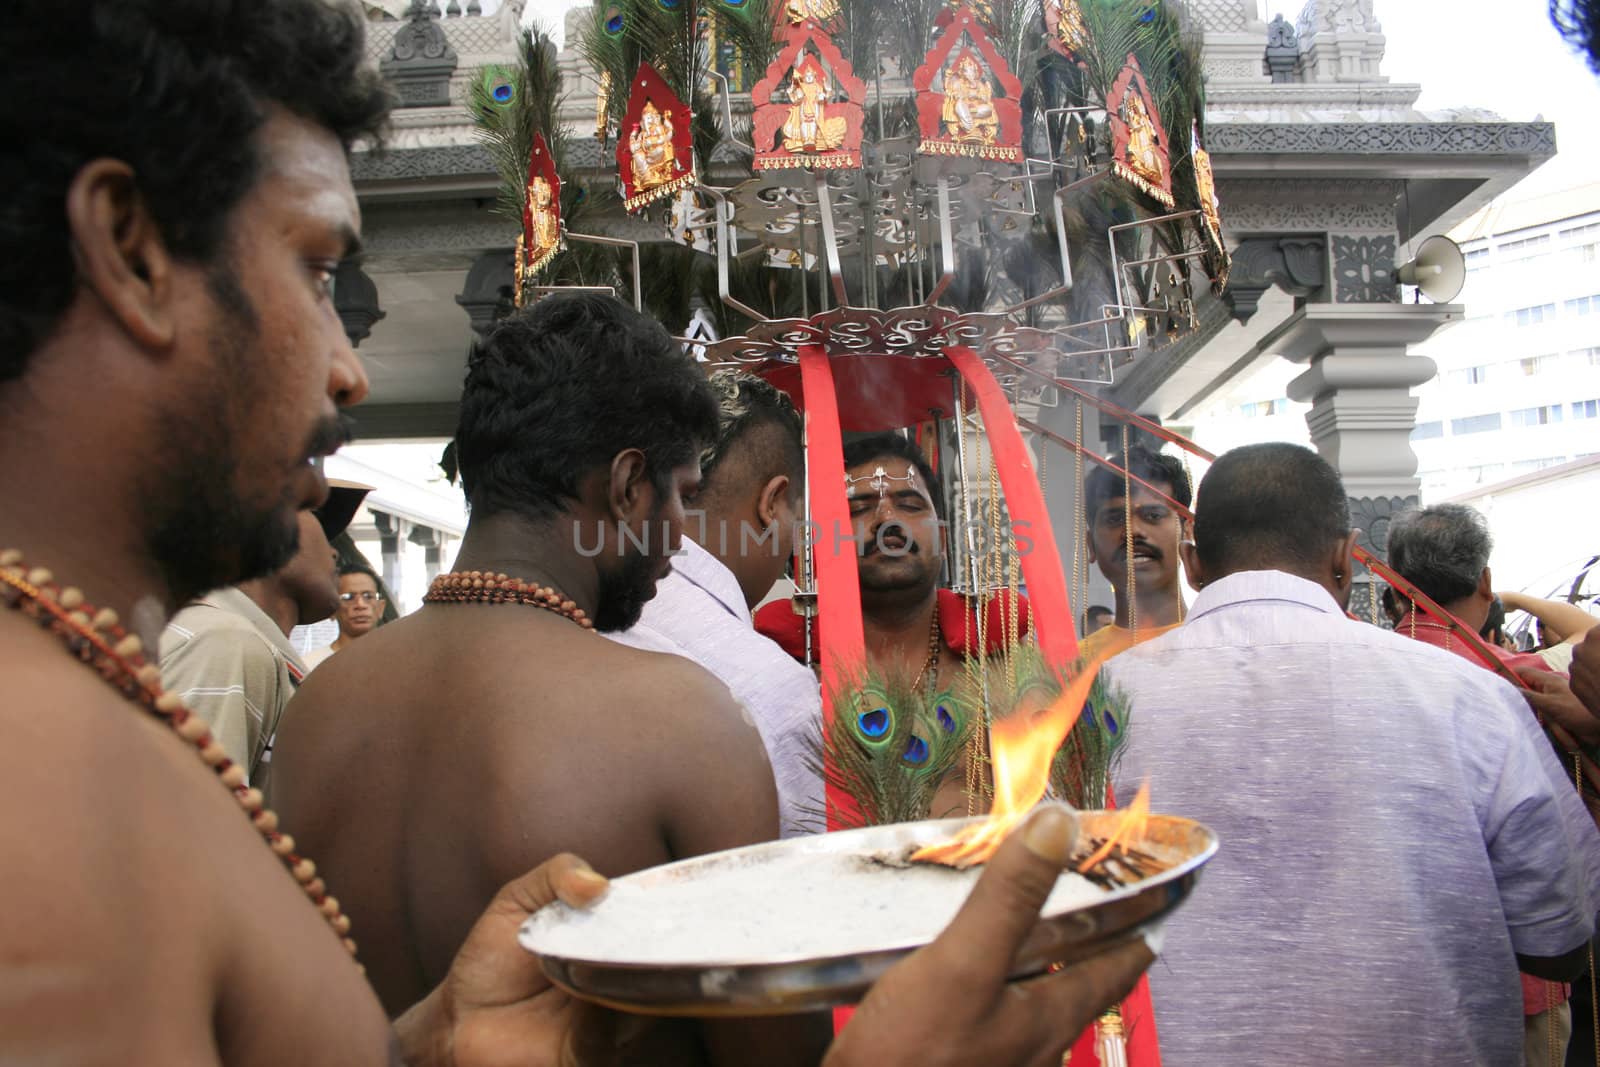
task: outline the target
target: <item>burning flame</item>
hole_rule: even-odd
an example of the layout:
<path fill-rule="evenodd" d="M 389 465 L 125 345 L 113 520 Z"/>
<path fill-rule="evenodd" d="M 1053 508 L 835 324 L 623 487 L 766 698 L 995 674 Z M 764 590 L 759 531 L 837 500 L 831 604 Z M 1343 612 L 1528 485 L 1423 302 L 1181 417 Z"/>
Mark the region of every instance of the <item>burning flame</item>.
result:
<path fill-rule="evenodd" d="M 995 798 L 988 820 L 966 828 L 948 841 L 926 846 L 911 854 L 911 862 L 928 862 L 963 868 L 986 862 L 1016 825 L 1020 823 L 1045 794 L 1053 758 L 1079 715 L 1102 663 L 1132 643 L 1126 639 L 1116 642 L 1088 662 L 1051 705 L 1035 712 L 1022 709 L 992 723 L 990 732 Z"/>
<path fill-rule="evenodd" d="M 1141 837 L 1150 817 L 1149 785 L 1147 780 L 1140 787 L 1131 803 L 1123 810 L 1114 830 L 1101 847 L 1079 864 L 1077 870 L 1081 875 L 1091 870 L 1099 863 L 1111 855 L 1113 848 L 1125 839 L 1137 839 Z"/>

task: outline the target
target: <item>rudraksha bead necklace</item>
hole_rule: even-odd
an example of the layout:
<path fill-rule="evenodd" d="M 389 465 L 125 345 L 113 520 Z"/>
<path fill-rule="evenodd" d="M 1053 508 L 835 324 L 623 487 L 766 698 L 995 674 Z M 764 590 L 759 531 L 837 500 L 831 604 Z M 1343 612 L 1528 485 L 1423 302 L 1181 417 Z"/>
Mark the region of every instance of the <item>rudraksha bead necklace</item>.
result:
<path fill-rule="evenodd" d="M 582 609 L 556 589 L 512 578 L 503 573 L 470 571 L 441 574 L 434 579 L 424 599 L 424 603 L 518 603 L 540 608 L 565 617 L 584 629 L 593 631 L 595 625 Z"/>
<path fill-rule="evenodd" d="M 261 791 L 246 786 L 246 769 L 232 762 L 203 719 L 185 707 L 176 694 L 161 689 L 159 667 L 145 659 L 142 639 L 124 630 L 114 609 L 95 609 L 76 588 L 58 586 L 47 568 L 25 568 L 20 550 L 0 550 L 0 602 L 30 618 L 61 639 L 72 655 L 96 671 L 112 688 L 165 723 L 194 749 L 231 793 L 273 853 L 278 856 L 353 957 L 357 946 L 348 936 L 351 925 L 310 860 L 297 854 L 292 837 L 279 831 L 277 815 L 264 806 Z"/>

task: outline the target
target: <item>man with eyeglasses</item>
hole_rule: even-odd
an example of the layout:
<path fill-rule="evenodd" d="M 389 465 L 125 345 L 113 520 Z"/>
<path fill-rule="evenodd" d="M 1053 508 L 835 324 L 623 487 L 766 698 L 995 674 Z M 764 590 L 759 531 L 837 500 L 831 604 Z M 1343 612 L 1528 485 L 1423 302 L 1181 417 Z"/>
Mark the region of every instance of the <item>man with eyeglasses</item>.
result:
<path fill-rule="evenodd" d="M 195 600 L 172 617 L 161 635 L 162 680 L 205 720 L 231 760 L 246 769 L 249 784 L 265 792 L 271 764 L 273 742 L 282 712 L 309 669 L 290 645 L 287 634 L 295 626 L 318 622 L 339 612 L 343 638 L 345 607 L 335 554 L 330 544 L 349 524 L 371 487 L 331 480 L 328 500 L 319 507 L 299 513 L 299 549 L 287 564 L 270 575 L 218 590 Z"/>
<path fill-rule="evenodd" d="M 383 615 L 386 597 L 379 586 L 376 574 L 368 567 L 360 563 L 347 563 L 339 566 L 337 618 L 340 634 L 330 645 L 310 651 L 304 658 L 307 670 L 313 669 L 356 639 L 368 633 L 378 625 Z"/>

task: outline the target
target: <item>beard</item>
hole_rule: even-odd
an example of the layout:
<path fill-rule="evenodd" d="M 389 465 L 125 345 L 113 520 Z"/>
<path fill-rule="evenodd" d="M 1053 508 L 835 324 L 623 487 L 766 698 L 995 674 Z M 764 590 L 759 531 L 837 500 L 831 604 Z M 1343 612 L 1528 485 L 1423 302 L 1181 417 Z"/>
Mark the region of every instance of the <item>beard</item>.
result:
<path fill-rule="evenodd" d="M 232 421 L 235 408 L 272 386 L 258 369 L 252 348 L 260 333 L 257 313 L 232 271 L 224 265 L 211 273 L 207 284 L 218 311 L 210 339 L 215 375 L 211 388 L 199 394 L 221 402 L 197 404 L 185 397 L 186 408 L 168 414 L 166 421 L 166 460 L 145 479 L 146 550 L 162 572 L 175 603 L 181 604 L 211 590 L 273 572 L 289 561 L 298 549 L 299 533 L 294 489 L 286 473 L 279 489 L 254 502 L 247 500 L 235 484 L 241 466 L 238 433 Z M 320 443 L 329 429 L 319 424 L 315 439 Z"/>
<path fill-rule="evenodd" d="M 599 571 L 596 612 L 593 621 L 596 630 L 606 633 L 629 629 L 640 620 L 645 603 L 653 597 L 656 589 L 656 559 L 640 550 L 625 556 L 616 568 Z"/>
<path fill-rule="evenodd" d="M 639 621 L 645 604 L 655 595 L 661 558 L 646 551 L 654 545 L 648 539 L 651 530 L 665 530 L 664 508 L 657 507 L 646 520 L 644 548 L 635 543 L 631 552 L 624 552 L 615 569 L 599 568 L 596 609 L 592 620 L 597 631 L 604 633 L 616 632 L 629 629 Z M 619 546 L 627 544 L 627 538 L 621 538 Z M 659 550 L 665 554 L 667 547 L 664 543 Z"/>

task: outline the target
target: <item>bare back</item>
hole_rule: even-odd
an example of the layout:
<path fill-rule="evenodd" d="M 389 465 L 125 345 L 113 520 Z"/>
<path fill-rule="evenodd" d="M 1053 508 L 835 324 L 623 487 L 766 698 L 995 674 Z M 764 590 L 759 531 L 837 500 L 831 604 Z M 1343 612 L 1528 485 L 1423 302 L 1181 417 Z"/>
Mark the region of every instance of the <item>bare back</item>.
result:
<path fill-rule="evenodd" d="M 9 919 L 0 925 L 0 1063 L 386 1064 L 393 1056 L 390 1030 L 374 996 L 334 934 L 213 773 L 167 727 L 123 699 L 49 635 L 12 613 L 0 613 L 0 675 L 8 680 L 0 703 L 0 850 L 12 860 L 0 865 L 0 893 Z"/>
<path fill-rule="evenodd" d="M 477 915 L 501 885 L 560 851 L 575 851 L 608 876 L 777 836 L 776 790 L 758 734 L 719 682 L 690 661 L 628 649 L 552 614 L 520 605 L 437 605 L 382 628 L 317 669 L 288 708 L 275 752 L 273 802 L 316 856 L 365 938 L 368 973 L 391 1015 L 398 1014 L 440 980 Z"/>

